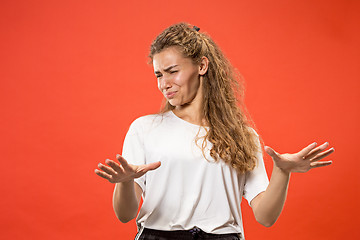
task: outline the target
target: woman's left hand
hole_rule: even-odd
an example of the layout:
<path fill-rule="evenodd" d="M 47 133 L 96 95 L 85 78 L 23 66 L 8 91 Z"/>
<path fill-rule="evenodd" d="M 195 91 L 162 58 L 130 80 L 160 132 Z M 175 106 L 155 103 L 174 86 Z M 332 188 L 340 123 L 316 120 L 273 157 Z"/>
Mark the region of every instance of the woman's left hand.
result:
<path fill-rule="evenodd" d="M 327 142 L 317 147 L 317 143 L 313 143 L 309 145 L 300 151 L 296 153 L 292 154 L 284 153 L 286 154 L 280 154 L 275 151 L 271 148 L 267 146 L 264 147 L 267 154 L 271 156 L 276 166 L 285 172 L 289 173 L 292 172 L 306 172 L 313 168 L 322 167 L 332 164 L 332 161 L 319 161 L 334 152 L 334 148 L 331 148 L 325 151 L 324 151 L 329 145 Z"/>

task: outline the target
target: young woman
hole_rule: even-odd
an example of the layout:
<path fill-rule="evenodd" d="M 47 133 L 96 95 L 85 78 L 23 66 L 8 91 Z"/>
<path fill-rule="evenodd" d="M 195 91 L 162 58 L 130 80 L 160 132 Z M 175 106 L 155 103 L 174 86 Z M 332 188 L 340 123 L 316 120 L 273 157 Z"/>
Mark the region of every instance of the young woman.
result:
<path fill-rule="evenodd" d="M 305 172 L 313 168 L 330 165 L 332 161 L 318 161 L 334 152 L 333 148 L 326 150 L 328 142 L 318 146 L 314 142 L 295 154 L 279 154 L 269 147 L 265 147 L 265 151 L 273 158 L 274 166 L 270 181 L 266 175 L 259 138 L 256 132 L 251 128 L 239 103 L 236 98 L 237 79 L 231 65 L 208 35 L 200 32 L 198 28 L 181 22 L 166 29 L 152 43 L 149 56 L 153 65 L 159 89 L 164 95 L 166 103 L 161 113 L 138 118 L 131 125 L 124 142 L 122 156 L 116 155 L 117 161 L 107 159 L 104 164 L 99 164 L 96 174 L 115 184 L 113 203 L 115 213 L 121 222 L 128 222 L 136 217 L 139 231 L 135 239 L 163 240 L 170 239 L 244 239 L 240 205 L 242 197 L 246 198 L 253 210 L 256 220 L 261 224 L 268 227 L 274 224 L 281 212 L 285 201 L 291 172 Z M 137 216 L 141 196 L 144 201 Z"/>

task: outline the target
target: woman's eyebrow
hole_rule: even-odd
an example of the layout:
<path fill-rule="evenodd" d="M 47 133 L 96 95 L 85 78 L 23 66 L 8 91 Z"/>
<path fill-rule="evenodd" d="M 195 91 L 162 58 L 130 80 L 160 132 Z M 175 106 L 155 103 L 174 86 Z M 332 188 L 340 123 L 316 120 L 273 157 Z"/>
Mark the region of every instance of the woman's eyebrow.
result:
<path fill-rule="evenodd" d="M 164 72 L 168 72 L 169 71 L 173 68 L 179 66 L 175 64 L 176 65 L 172 65 L 164 69 Z M 157 74 L 161 72 L 160 71 L 156 71 L 153 73 Z"/>

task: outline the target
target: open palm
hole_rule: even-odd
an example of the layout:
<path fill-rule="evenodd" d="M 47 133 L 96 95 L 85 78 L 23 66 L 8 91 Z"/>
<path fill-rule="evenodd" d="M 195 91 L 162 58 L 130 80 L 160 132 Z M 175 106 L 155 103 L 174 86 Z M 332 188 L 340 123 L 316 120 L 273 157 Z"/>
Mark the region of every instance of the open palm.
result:
<path fill-rule="evenodd" d="M 325 151 L 325 150 L 329 145 L 327 142 L 317 147 L 317 143 L 313 143 L 309 145 L 300 151 L 296 153 L 292 154 L 287 153 L 283 154 L 278 153 L 271 148 L 265 145 L 265 152 L 271 156 L 276 166 L 286 172 L 306 172 L 313 168 L 322 167 L 330 165 L 333 161 L 319 161 L 334 152 L 334 148 L 331 148 Z"/>
<path fill-rule="evenodd" d="M 95 169 L 95 173 L 99 176 L 107 180 L 112 183 L 127 182 L 140 177 L 144 175 L 148 171 L 157 169 L 162 164 L 159 162 L 141 165 L 133 165 L 128 163 L 119 153 L 116 157 L 119 163 L 109 159 L 106 159 L 105 163 L 109 166 L 107 166 L 101 163 L 98 164 L 98 166 L 102 171 Z"/>

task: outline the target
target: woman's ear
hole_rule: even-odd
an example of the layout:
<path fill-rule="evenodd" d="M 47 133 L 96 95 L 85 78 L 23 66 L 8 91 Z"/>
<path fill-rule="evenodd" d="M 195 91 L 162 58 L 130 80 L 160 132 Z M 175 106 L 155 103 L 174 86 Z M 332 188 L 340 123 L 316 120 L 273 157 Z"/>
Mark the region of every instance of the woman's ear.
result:
<path fill-rule="evenodd" d="M 209 61 L 207 57 L 203 56 L 201 59 L 199 69 L 199 75 L 205 75 L 208 69 L 208 67 Z"/>

